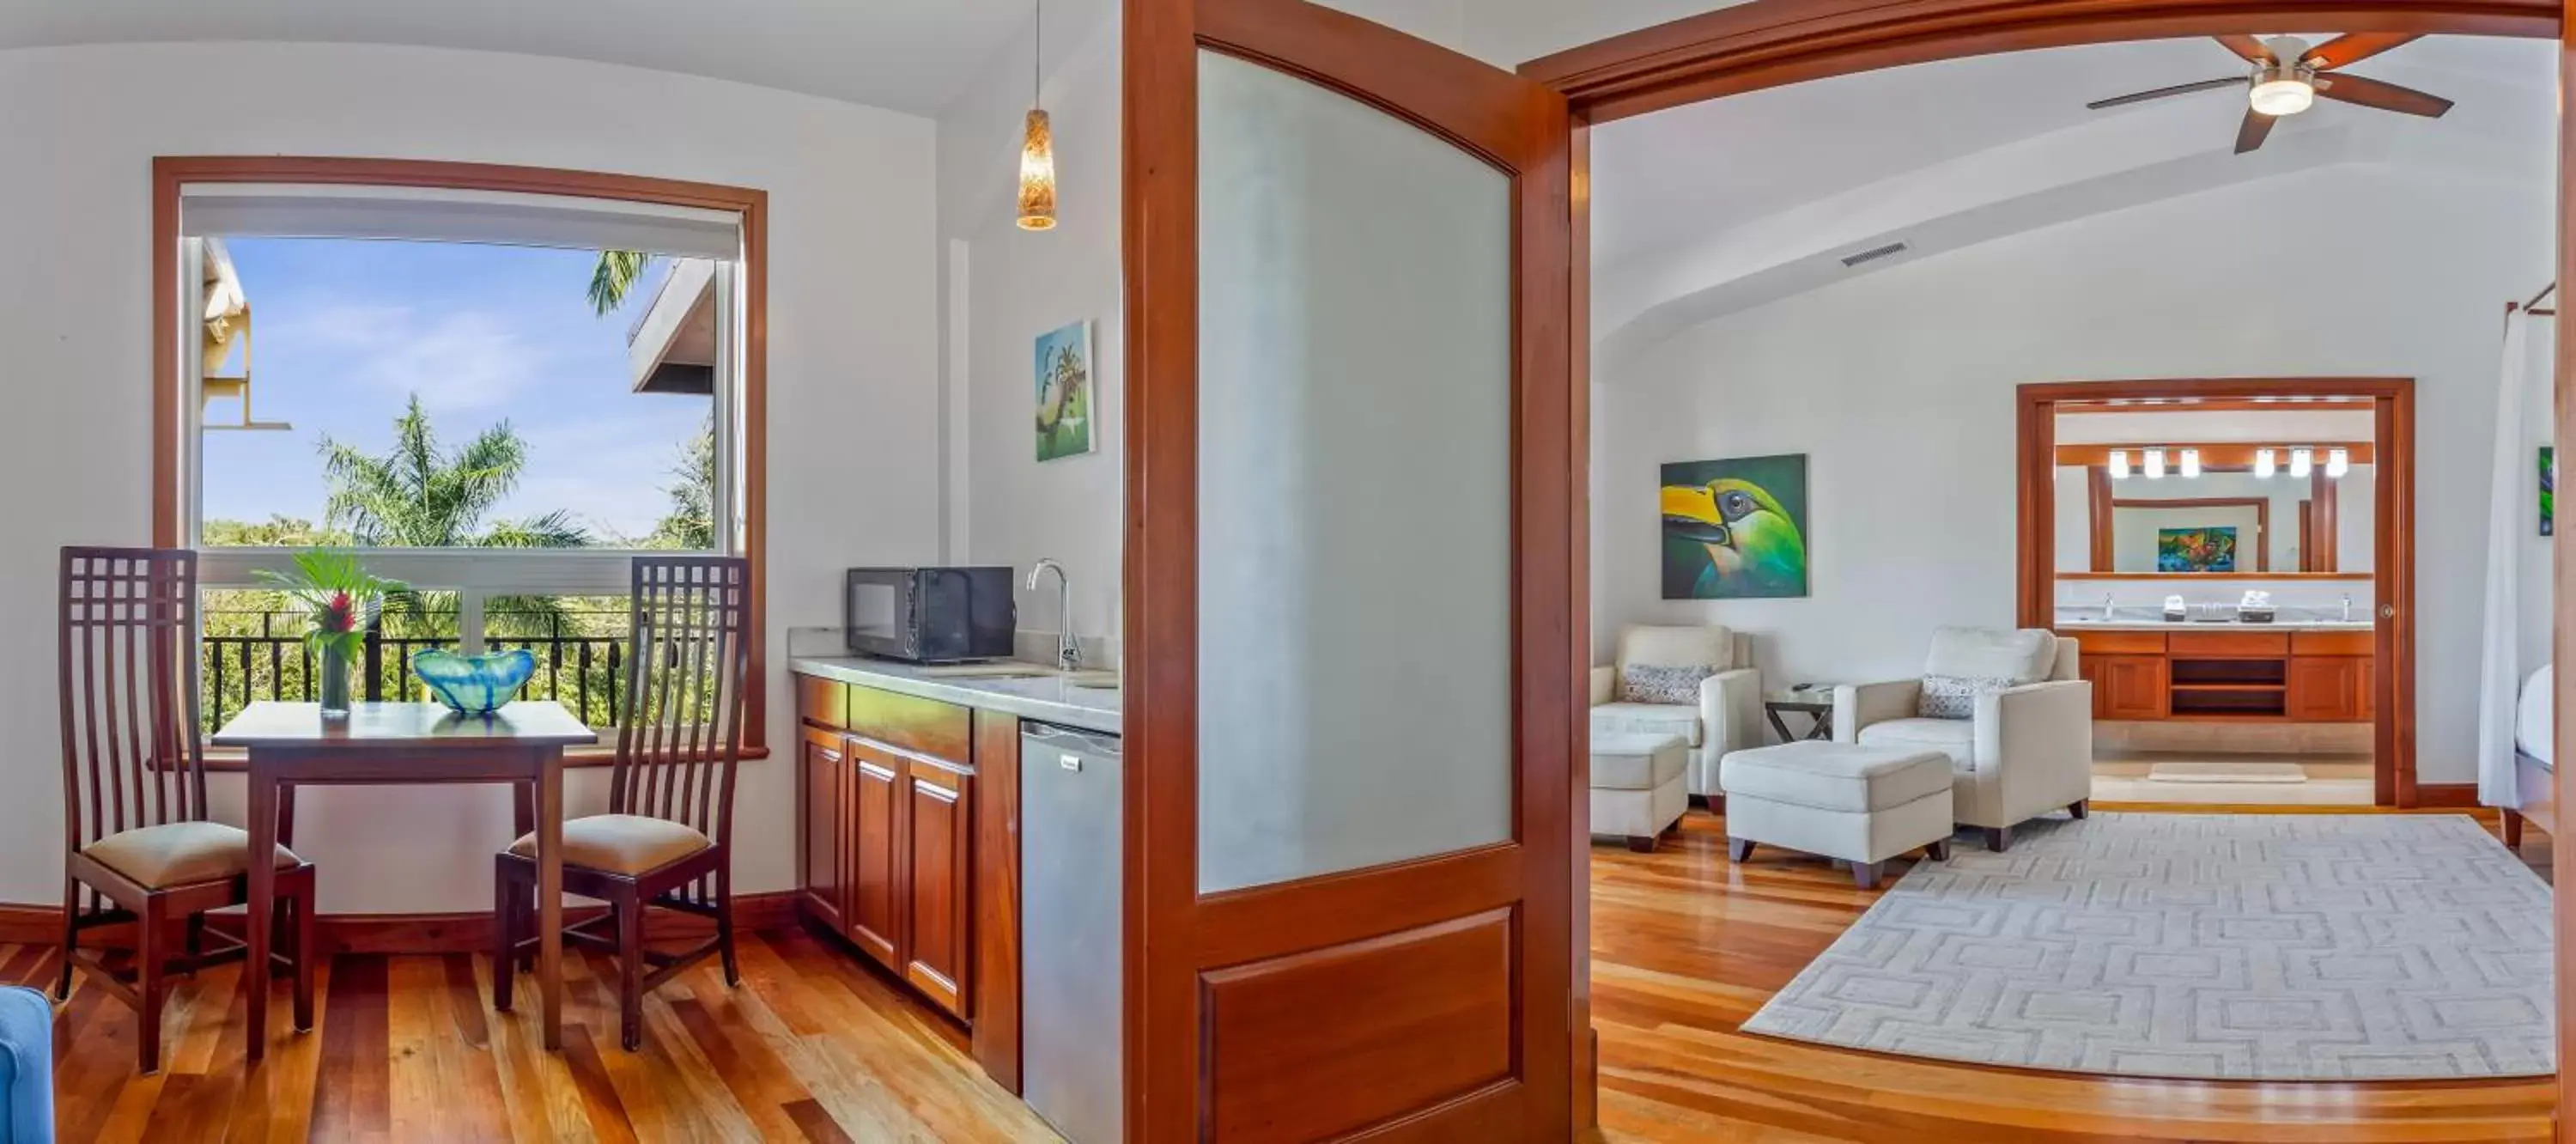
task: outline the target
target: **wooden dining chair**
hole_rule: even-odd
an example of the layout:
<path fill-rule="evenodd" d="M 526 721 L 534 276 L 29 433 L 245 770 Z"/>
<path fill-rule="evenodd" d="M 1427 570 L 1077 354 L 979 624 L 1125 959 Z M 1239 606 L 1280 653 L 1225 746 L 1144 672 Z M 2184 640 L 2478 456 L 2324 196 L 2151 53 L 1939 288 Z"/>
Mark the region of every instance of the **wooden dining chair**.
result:
<path fill-rule="evenodd" d="M 187 550 L 66 547 L 61 551 L 59 684 L 66 841 L 62 967 L 54 995 L 68 999 L 75 968 L 139 1011 L 138 1056 L 142 1074 L 158 1072 L 166 974 L 244 957 L 247 943 L 205 930 L 205 912 L 246 902 L 251 839 L 245 830 L 208 820 L 199 721 L 196 556 Z M 307 1032 L 313 1024 L 315 868 L 280 845 L 274 851 L 278 916 L 246 923 L 279 925 L 291 914 L 293 935 L 268 967 L 244 967 L 245 974 L 292 968 L 296 1029 Z M 135 952 L 130 970 L 111 969 L 107 961 L 79 954 L 83 931 L 126 923 L 132 926 Z"/>
<path fill-rule="evenodd" d="M 630 1052 L 642 1044 L 642 995 L 711 953 L 720 954 L 727 984 L 739 983 L 731 908 L 730 822 L 748 679 L 749 565 L 738 557 L 636 557 L 632 570 L 632 643 L 606 814 L 571 819 L 563 825 L 563 890 L 609 903 L 608 913 L 564 926 L 564 940 L 615 952 L 619 960 L 621 1043 Z M 511 1008 L 513 968 L 535 950 L 535 840 L 525 795 L 520 800 L 521 837 L 496 859 L 495 1008 Z M 643 942 L 643 914 L 648 905 L 713 919 L 713 939 L 677 953 L 647 950 Z"/>

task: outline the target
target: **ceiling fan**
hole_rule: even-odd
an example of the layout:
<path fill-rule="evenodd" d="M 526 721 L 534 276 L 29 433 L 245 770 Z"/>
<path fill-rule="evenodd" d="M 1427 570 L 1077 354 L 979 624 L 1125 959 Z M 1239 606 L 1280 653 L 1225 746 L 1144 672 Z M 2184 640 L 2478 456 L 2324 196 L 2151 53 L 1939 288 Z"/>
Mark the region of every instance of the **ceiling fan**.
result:
<path fill-rule="evenodd" d="M 2248 35 L 2221 35 L 2213 38 L 2253 66 L 2247 75 L 2188 83 L 2091 102 L 2086 108 L 2096 110 L 2238 85 L 2249 85 L 2248 108 L 2237 137 L 2234 152 L 2241 154 L 2260 148 L 2277 118 L 2307 110 L 2317 96 L 2366 107 L 2438 119 L 2453 106 L 2451 101 L 2408 88 L 2336 70 L 2413 41 L 2417 35 L 2397 33 L 2354 33 L 2337 37 L 2310 49 L 2301 39 L 2285 36 L 2261 39 Z"/>

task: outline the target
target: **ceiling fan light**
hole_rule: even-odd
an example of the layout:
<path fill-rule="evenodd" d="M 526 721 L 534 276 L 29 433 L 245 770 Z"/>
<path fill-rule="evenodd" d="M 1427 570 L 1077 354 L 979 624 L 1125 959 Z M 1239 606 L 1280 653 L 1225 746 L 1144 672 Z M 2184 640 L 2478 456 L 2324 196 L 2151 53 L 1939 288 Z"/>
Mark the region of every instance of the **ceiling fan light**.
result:
<path fill-rule="evenodd" d="M 2114 480 L 2126 480 L 2131 474 L 2130 459 L 2127 450 L 2116 449 L 2109 451 L 2108 460 L 2109 476 Z"/>
<path fill-rule="evenodd" d="M 2253 85 L 2249 94 L 2249 102 L 2253 111 L 2276 117 L 2292 115 L 2308 110 L 2314 103 L 2315 89 L 2309 81 L 2295 74 L 2268 68 L 2264 77 Z"/>

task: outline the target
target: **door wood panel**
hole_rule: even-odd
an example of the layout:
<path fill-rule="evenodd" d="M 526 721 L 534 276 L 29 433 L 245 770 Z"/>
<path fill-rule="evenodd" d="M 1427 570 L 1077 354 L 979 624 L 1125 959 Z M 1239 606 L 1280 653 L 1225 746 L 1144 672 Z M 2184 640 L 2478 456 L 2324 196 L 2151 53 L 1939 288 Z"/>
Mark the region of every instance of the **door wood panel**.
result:
<path fill-rule="evenodd" d="M 908 897 L 904 900 L 904 977 L 936 1004 L 962 1019 L 969 1013 L 968 979 L 971 957 L 970 878 L 973 829 L 969 801 L 972 779 L 965 775 L 914 760 L 903 783 Z"/>
<path fill-rule="evenodd" d="M 2116 720 L 2157 720 L 2167 717 L 2169 700 L 2166 659 L 2161 656 L 2135 655 L 2098 656 L 2100 681 L 2097 685 L 2097 700 L 2102 718 Z"/>
<path fill-rule="evenodd" d="M 1487 1105 L 1476 1117 L 1504 1117 L 1522 1095 L 1513 1076 L 1513 911 L 1502 909 L 1372 939 L 1208 972 L 1202 976 L 1212 1063 L 1203 1097 L 1213 1139 L 1265 1144 L 1334 1139 L 1410 1113 L 1456 1103 Z"/>
<path fill-rule="evenodd" d="M 847 937 L 860 949 L 892 971 L 903 970 L 904 843 L 902 839 L 905 761 L 852 738 L 845 748 L 851 763 L 847 778 L 853 788 L 848 872 L 849 881 Z"/>
<path fill-rule="evenodd" d="M 1127 1138 L 1136 1143 L 1377 1135 L 1405 1139 L 1562 1140 L 1573 1136 L 1577 1025 L 1585 995 L 1586 936 L 1575 922 L 1586 863 L 1580 697 L 1586 646 L 1580 585 L 1584 396 L 1573 383 L 1573 130 L 1561 95 L 1478 61 L 1304 0 L 1125 0 L 1123 24 L 1128 371 L 1125 598 L 1141 603 L 1125 610 Z M 1469 850 L 1208 895 L 1199 893 L 1199 328 L 1198 77 L 1202 50 L 1234 56 L 1351 97 L 1476 157 L 1510 178 L 1511 305 L 1510 606 L 1513 791 L 1509 840 Z"/>
<path fill-rule="evenodd" d="M 848 882 L 849 812 L 848 765 L 839 735 L 808 730 L 802 735 L 800 758 L 799 874 L 800 902 L 807 915 L 835 932 L 845 932 Z"/>

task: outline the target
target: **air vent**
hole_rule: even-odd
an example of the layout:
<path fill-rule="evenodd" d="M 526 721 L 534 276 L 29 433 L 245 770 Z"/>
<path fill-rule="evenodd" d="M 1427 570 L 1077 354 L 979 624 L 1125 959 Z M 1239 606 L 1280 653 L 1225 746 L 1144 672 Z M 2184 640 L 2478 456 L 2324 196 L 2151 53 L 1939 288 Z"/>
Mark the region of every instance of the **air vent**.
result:
<path fill-rule="evenodd" d="M 1882 259 L 1904 252 L 1909 249 L 1908 244 L 1900 241 L 1857 253 L 1841 259 L 1842 264 L 1849 268 L 1854 268 L 1866 263 Z"/>

